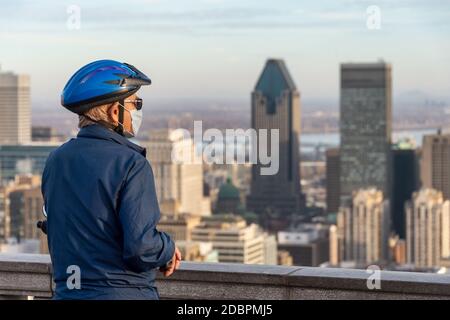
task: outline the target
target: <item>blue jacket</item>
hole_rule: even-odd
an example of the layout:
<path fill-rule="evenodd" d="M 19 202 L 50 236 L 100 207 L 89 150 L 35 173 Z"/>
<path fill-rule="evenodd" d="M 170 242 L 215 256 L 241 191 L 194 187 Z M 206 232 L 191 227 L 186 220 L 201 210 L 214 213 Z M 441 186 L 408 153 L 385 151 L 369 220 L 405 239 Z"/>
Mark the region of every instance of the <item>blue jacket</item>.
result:
<path fill-rule="evenodd" d="M 50 154 L 43 173 L 42 192 L 48 217 L 48 242 L 53 268 L 53 273 L 56 286 L 55 299 L 158 299 L 159 295 L 154 283 L 157 268 L 166 265 L 174 254 L 175 246 L 169 235 L 156 229 L 160 214 L 155 190 L 153 172 L 145 156 L 146 150 L 111 130 L 96 124 L 82 128 L 76 138 L 70 140 Z M 77 273 L 74 268 L 79 268 L 80 280 L 80 289 L 75 288 Z M 72 285 L 67 285 L 68 280 Z"/>

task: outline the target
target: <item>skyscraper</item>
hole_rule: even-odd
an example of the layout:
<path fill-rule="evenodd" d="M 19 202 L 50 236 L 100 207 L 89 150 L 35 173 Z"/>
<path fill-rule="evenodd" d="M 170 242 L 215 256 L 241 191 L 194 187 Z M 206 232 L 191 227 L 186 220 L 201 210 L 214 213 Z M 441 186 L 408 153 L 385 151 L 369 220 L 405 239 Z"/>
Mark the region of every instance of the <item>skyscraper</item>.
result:
<path fill-rule="evenodd" d="M 248 209 L 260 214 L 268 210 L 284 215 L 300 212 L 300 194 L 299 155 L 300 115 L 300 95 L 289 73 L 283 60 L 269 59 L 266 64 L 252 94 L 251 119 L 253 128 L 259 132 L 260 129 L 279 129 L 279 154 L 274 156 L 279 156 L 279 171 L 274 175 L 260 175 L 261 163 L 253 165 L 252 170 L 251 192 L 247 200 Z"/>
<path fill-rule="evenodd" d="M 187 155 L 194 154 L 194 145 L 192 139 L 184 137 L 182 132 L 165 129 L 153 130 L 150 134 L 150 140 L 147 146 L 148 149 L 147 156 L 150 162 L 154 173 L 156 190 L 162 213 L 189 213 L 195 215 L 208 215 L 212 213 L 208 207 L 209 203 L 209 198 L 203 198 L 203 180 L 202 163 L 194 163 L 180 161 L 180 163 L 174 161 L 172 157 L 172 153 L 179 153 Z M 172 203 L 177 212 L 164 212 L 167 203 Z M 206 207 L 203 202 L 208 202 Z"/>
<path fill-rule="evenodd" d="M 326 150 L 326 191 L 327 213 L 337 213 L 339 208 L 340 202 L 340 157 L 338 148 L 335 148 Z"/>
<path fill-rule="evenodd" d="M 382 191 L 373 188 L 361 189 L 354 192 L 351 204 L 341 207 L 338 216 L 338 230 L 334 230 L 334 235 L 333 253 L 335 260 L 338 258 L 350 261 L 354 261 L 359 265 L 366 265 L 368 264 L 387 261 L 388 257 L 388 240 L 390 228 L 389 203 L 383 196 Z M 342 250 L 336 246 L 345 246 Z"/>
<path fill-rule="evenodd" d="M 441 258 L 450 258 L 450 201 L 445 201 L 442 192 L 432 189 L 424 188 L 419 191 L 414 193 L 411 200 L 407 203 L 406 208 L 407 228 L 406 232 L 407 248 L 407 262 L 417 267 L 434 267 L 439 266 Z"/>
<path fill-rule="evenodd" d="M 404 140 L 392 146 L 392 184 L 391 207 L 391 216 L 393 231 L 403 239 L 405 239 L 405 230 L 406 220 L 404 212 L 405 212 L 405 203 L 410 200 L 413 192 L 419 189 L 419 156 L 416 148 L 412 141 Z"/>
<path fill-rule="evenodd" d="M 450 134 L 442 134 L 439 129 L 438 134 L 427 135 L 423 137 L 421 167 L 421 180 L 423 188 L 432 188 L 442 192 L 445 199 L 450 199 Z"/>
<path fill-rule="evenodd" d="M 0 71 L 0 144 L 24 144 L 31 141 L 31 123 L 30 90 L 30 80 L 28 75 L 17 75 L 11 72 L 2 72 Z"/>
<path fill-rule="evenodd" d="M 391 98 L 392 93 L 391 66 L 383 62 L 376 63 L 350 63 L 341 65 L 340 130 L 341 138 L 340 161 L 340 183 L 341 201 L 351 198 L 352 191 L 362 188 L 374 187 L 382 191 L 385 198 L 390 198 L 390 157 L 392 121 Z"/>

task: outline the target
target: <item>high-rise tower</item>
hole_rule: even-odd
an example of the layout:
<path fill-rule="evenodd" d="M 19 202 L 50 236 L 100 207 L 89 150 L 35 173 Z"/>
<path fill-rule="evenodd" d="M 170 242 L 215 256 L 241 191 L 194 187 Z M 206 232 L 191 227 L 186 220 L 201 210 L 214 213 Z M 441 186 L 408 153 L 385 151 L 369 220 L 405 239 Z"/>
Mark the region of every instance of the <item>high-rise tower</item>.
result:
<path fill-rule="evenodd" d="M 375 187 L 382 192 L 385 198 L 390 199 L 391 178 L 390 178 L 392 115 L 392 89 L 391 66 L 383 62 L 375 63 L 350 63 L 341 65 L 340 130 L 341 139 L 340 158 L 340 181 L 341 203 L 345 203 L 346 199 L 350 199 L 353 191 L 363 188 Z"/>
<path fill-rule="evenodd" d="M 269 59 L 266 64 L 252 94 L 252 127 L 258 131 L 262 129 L 279 129 L 279 153 L 271 157 L 277 156 L 279 160 L 279 171 L 273 175 L 262 175 L 260 170 L 261 166 L 259 162 L 252 167 L 251 193 L 246 201 L 248 209 L 260 214 L 268 210 L 283 215 L 288 215 L 300 212 L 300 195 L 299 156 L 300 114 L 300 95 L 289 73 L 283 60 Z"/>

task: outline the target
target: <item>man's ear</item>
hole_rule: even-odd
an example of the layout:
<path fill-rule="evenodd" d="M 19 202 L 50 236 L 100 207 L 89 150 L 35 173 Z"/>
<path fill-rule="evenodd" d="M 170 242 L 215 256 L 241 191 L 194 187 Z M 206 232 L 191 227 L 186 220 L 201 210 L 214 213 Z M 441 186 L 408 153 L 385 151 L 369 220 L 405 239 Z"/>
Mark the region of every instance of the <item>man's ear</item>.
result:
<path fill-rule="evenodd" d="M 108 116 L 110 120 L 114 125 L 118 125 L 119 115 L 119 104 L 120 103 L 116 102 L 112 104 L 108 110 Z"/>

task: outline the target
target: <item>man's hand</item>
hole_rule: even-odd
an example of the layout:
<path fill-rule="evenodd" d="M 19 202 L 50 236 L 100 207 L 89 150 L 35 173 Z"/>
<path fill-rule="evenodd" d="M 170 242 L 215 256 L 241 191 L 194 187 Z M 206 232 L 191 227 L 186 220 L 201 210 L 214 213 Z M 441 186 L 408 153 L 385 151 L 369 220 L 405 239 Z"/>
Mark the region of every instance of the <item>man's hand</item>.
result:
<path fill-rule="evenodd" d="M 168 266 L 166 267 L 161 267 L 159 270 L 163 273 L 165 277 L 168 277 L 173 274 L 173 272 L 179 268 L 181 260 L 181 253 L 177 247 L 176 246 L 174 254 Z"/>

